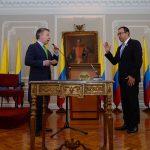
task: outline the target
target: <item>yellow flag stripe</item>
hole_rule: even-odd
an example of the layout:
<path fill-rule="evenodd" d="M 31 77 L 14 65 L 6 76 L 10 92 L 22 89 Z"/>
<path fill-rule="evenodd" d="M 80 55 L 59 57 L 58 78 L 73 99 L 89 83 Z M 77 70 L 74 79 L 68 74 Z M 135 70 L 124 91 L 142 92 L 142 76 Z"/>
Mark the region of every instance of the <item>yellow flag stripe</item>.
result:
<path fill-rule="evenodd" d="M 9 66 L 8 53 L 8 42 L 6 39 L 4 42 L 4 45 L 2 57 L 1 65 L 0 69 L 0 73 L 5 74 L 7 74 L 9 71 Z"/>
<path fill-rule="evenodd" d="M 36 41 L 34 37 L 32 39 L 32 43 L 33 45 Z"/>
<path fill-rule="evenodd" d="M 117 64 L 113 66 L 112 69 L 112 73 L 113 77 L 114 77 L 118 69 L 118 64 Z M 117 40 L 118 39 L 114 38 L 114 50 L 113 55 L 114 57 L 117 51 Z"/>
<path fill-rule="evenodd" d="M 20 39 L 18 39 L 17 45 L 17 49 L 16 62 L 16 74 L 19 74 L 21 70 L 21 50 L 20 43 Z"/>
<path fill-rule="evenodd" d="M 100 76 L 102 77 L 103 74 L 105 69 L 104 68 L 104 58 L 103 47 L 102 38 L 100 38 L 100 47 L 99 54 L 98 61 L 101 66 L 100 67 Z"/>
<path fill-rule="evenodd" d="M 59 57 L 59 64 L 58 77 L 60 76 L 63 71 L 65 67 L 65 60 L 64 55 L 65 57 L 64 52 L 64 40 L 62 36 L 61 45 Z"/>

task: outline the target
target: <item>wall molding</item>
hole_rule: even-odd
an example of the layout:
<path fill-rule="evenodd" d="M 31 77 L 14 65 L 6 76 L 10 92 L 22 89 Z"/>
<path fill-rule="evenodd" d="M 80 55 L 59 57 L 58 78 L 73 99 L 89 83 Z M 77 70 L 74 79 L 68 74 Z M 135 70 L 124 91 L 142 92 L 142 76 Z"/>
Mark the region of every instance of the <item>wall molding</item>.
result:
<path fill-rule="evenodd" d="M 139 13 L 142 14 L 149 14 L 150 12 L 150 1 L 148 0 L 121 0 L 72 0 L 20 0 L 0 0 L 0 14 L 3 15 L 7 14 L 12 15 L 37 14 L 86 14 L 103 14 L 101 13 L 110 14 L 117 14 L 115 13 L 122 14 L 130 14 L 128 13 L 135 14 Z"/>
<path fill-rule="evenodd" d="M 4 44 L 3 42 L 5 38 L 9 38 L 8 36 L 10 35 L 10 31 L 14 31 L 15 32 L 14 30 L 18 28 L 32 28 L 36 30 L 38 27 L 38 25 L 45 26 L 43 27 L 48 27 L 48 22 L 44 20 L 35 21 L 31 21 L 25 20 L 27 21 L 23 20 L 25 21 L 4 21 L 2 24 L 2 31 L 1 46 L 1 50 L 4 50 L 3 49 L 3 44 Z M 8 49 L 9 47 L 9 39 L 8 41 Z M 34 25 L 30 26 L 32 25 L 30 24 L 36 24 Z M 6 29 L 9 28 L 10 25 L 10 29 Z M 1 55 L 2 55 L 2 51 L 1 51 Z M 4 33 L 7 32 L 7 34 Z"/>
<path fill-rule="evenodd" d="M 97 19 L 102 19 L 103 29 L 102 37 L 105 42 L 106 38 L 106 26 L 105 15 L 55 15 L 55 20 L 54 18 L 55 26 L 54 36 L 55 34 L 54 38 L 54 42 L 57 46 L 58 44 L 58 32 L 59 34 L 58 29 L 58 20 L 61 19 L 82 19 L 80 18 L 87 19 L 94 19 L 92 18 Z M 58 66 L 54 67 L 54 79 L 57 79 L 58 78 L 57 71 L 57 67 Z M 101 29 L 98 29 L 98 33 L 100 30 Z M 98 40 L 98 45 L 99 43 L 99 38 Z M 63 30 L 60 32 L 64 32 Z M 99 53 L 99 48 L 98 51 Z M 101 28 L 100 26 L 99 28 Z"/>
<path fill-rule="evenodd" d="M 115 29 L 116 27 L 120 27 L 119 24 L 120 23 L 125 23 L 123 24 L 131 23 L 129 24 L 134 23 L 136 24 L 134 25 L 126 25 L 129 27 L 138 27 L 146 29 L 145 30 L 144 34 L 146 34 L 150 32 L 150 26 L 146 25 L 146 23 L 150 23 L 150 20 L 142 20 L 144 19 L 136 20 L 127 20 L 123 19 L 125 20 L 116 20 L 112 22 L 112 37 L 116 36 L 114 35 L 115 33 Z M 142 23 L 142 25 L 138 25 L 138 23 Z"/>
<path fill-rule="evenodd" d="M 121 7 L 119 6 L 128 7 L 136 7 L 134 8 L 147 7 L 147 9 L 150 5 L 150 1 L 148 0 L 131 0 L 133 1 L 125 0 L 91 0 L 20 0 L 0 0 L 0 7 L 3 8 L 37 8 L 37 7 L 39 8 L 43 7 L 47 8 L 52 7 L 77 7 L 75 6 L 81 7 L 86 6 L 91 7 L 89 6 L 102 7 Z"/>

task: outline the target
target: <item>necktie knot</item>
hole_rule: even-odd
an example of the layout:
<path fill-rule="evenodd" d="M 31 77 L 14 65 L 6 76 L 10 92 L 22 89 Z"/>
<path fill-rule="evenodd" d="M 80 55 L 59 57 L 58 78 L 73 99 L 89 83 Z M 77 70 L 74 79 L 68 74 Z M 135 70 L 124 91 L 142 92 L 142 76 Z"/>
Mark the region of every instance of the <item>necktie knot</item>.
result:
<path fill-rule="evenodd" d="M 47 50 L 46 46 L 44 44 L 43 46 L 44 50 Z"/>

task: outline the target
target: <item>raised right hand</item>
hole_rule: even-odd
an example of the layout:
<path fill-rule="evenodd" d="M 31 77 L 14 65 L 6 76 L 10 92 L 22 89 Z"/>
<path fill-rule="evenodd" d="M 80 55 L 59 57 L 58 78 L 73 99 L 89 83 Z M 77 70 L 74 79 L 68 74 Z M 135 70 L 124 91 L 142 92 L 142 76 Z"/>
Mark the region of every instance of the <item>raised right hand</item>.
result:
<path fill-rule="evenodd" d="M 111 45 L 108 44 L 108 42 L 105 42 L 103 45 L 106 53 L 109 53 L 111 48 Z"/>

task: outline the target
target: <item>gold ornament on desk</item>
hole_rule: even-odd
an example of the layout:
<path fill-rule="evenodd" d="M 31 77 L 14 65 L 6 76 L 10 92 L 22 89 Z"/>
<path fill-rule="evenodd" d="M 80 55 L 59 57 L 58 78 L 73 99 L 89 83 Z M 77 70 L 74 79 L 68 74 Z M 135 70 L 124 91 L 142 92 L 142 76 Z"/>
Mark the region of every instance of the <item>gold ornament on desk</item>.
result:
<path fill-rule="evenodd" d="M 85 24 L 78 25 L 74 24 L 74 27 L 75 31 L 76 31 L 81 32 L 79 31 L 84 31 Z"/>

